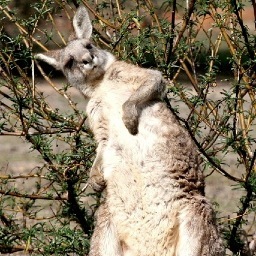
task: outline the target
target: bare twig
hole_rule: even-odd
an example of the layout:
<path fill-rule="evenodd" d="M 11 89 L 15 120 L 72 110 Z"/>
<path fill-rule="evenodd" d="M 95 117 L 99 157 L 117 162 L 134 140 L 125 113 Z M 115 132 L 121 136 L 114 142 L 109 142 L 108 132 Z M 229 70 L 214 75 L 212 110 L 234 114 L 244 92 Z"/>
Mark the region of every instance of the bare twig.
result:
<path fill-rule="evenodd" d="M 0 190 L 0 194 L 7 196 L 11 196 L 23 198 L 32 199 L 50 200 L 55 201 L 66 201 L 69 199 L 65 197 L 55 196 L 50 195 L 46 196 L 35 194 L 24 194 L 17 192 L 12 191 Z"/>

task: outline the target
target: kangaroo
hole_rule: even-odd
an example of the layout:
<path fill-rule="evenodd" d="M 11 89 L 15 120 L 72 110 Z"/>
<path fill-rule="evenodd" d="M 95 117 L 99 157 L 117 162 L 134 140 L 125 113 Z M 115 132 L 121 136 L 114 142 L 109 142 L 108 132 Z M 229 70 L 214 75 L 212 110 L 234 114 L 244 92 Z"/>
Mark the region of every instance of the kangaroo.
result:
<path fill-rule="evenodd" d="M 88 13 L 84 6 L 80 6 L 73 19 L 74 34 L 65 48 L 38 54 L 35 57 L 62 71 L 71 85 L 79 89 L 88 99 L 86 110 L 90 125 L 98 145 L 96 157 L 90 173 L 90 182 L 95 189 L 100 191 L 104 189 L 104 200 L 96 213 L 96 226 L 91 241 L 90 256 L 212 256 L 224 255 L 224 248 L 217 227 L 214 212 L 211 205 L 204 196 L 204 178 L 199 166 L 200 160 L 197 149 L 188 133 L 179 123 L 175 115 L 166 105 L 163 100 L 166 94 L 166 83 L 160 71 L 150 69 L 146 69 L 117 60 L 112 54 L 93 45 L 91 41 L 92 27 Z"/>

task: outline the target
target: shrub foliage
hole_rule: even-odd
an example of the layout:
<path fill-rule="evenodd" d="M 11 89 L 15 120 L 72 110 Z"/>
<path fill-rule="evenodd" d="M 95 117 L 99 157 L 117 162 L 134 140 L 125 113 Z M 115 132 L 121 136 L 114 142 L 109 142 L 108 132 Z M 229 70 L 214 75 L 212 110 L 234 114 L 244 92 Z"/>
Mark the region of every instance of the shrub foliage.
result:
<path fill-rule="evenodd" d="M 84 109 L 70 93 L 69 85 L 52 78 L 60 75 L 32 58 L 34 53 L 60 47 L 66 44 L 70 31 L 69 27 L 76 8 L 82 3 L 88 8 L 93 20 L 95 44 L 112 52 L 119 58 L 146 67 L 158 68 L 170 82 L 167 104 L 176 111 L 178 117 L 194 139 L 202 156 L 202 166 L 207 174 L 220 173 L 226 181 L 231 181 L 239 195 L 236 212 L 223 215 L 221 205 L 218 207 L 222 232 L 229 255 L 253 255 L 256 242 L 255 224 L 256 174 L 256 136 L 255 132 L 256 116 L 256 71 L 255 36 L 256 4 L 254 0 L 246 2 L 241 0 L 213 1 L 194 0 L 186 1 L 167 0 L 163 1 L 144 0 L 140 1 L 117 1 L 56 0 L 26 1 L 0 0 L 0 96 L 0 139 L 18 136 L 30 147 L 30 151 L 37 164 L 32 168 L 25 165 L 21 173 L 10 172 L 7 166 L 0 162 L 0 254 L 19 252 L 35 255 L 84 255 L 88 252 L 89 240 L 93 230 L 93 215 L 101 197 L 87 186 L 88 171 L 93 161 L 95 146 L 92 135 L 87 126 Z M 53 96 L 64 104 L 64 108 L 57 108 L 40 87 L 43 80 L 46 87 L 51 88 Z M 231 184 L 223 182 L 223 188 Z"/>

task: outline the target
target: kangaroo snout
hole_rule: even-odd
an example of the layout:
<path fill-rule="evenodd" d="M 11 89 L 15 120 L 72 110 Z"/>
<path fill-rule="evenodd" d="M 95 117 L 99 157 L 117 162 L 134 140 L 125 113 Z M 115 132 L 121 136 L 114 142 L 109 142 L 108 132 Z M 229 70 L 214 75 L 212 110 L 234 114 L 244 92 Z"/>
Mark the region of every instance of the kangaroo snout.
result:
<path fill-rule="evenodd" d="M 93 61 L 94 57 L 95 56 L 89 53 L 85 53 L 87 54 L 83 55 L 82 59 L 82 63 L 86 65 L 89 64 L 91 64 Z"/>

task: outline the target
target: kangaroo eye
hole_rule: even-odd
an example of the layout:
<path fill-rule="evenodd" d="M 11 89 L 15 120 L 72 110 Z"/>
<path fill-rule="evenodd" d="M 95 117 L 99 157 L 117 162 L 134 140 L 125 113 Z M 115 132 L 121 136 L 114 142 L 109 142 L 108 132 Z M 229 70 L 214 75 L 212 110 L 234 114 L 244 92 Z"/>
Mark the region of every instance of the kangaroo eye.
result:
<path fill-rule="evenodd" d="M 71 57 L 67 62 L 65 65 L 65 68 L 70 69 L 71 69 L 74 63 L 74 59 Z"/>
<path fill-rule="evenodd" d="M 90 44 L 88 44 L 85 46 L 87 50 L 88 49 L 92 49 L 92 44 L 88 43 Z"/>
<path fill-rule="evenodd" d="M 85 60 L 81 61 L 84 63 L 82 64 L 86 64 L 85 65 L 89 63 L 89 62 Z"/>

